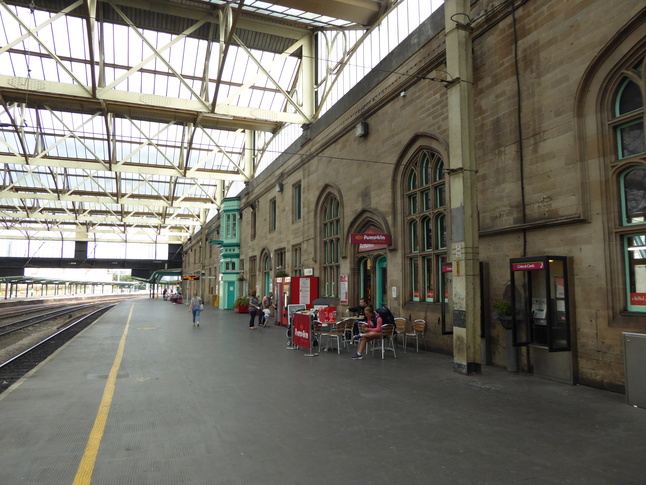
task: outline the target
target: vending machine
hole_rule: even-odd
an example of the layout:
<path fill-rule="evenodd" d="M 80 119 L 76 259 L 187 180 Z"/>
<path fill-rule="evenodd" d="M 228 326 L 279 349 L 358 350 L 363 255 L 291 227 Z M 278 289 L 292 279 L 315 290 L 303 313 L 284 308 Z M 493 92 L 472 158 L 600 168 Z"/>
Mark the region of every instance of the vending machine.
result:
<path fill-rule="evenodd" d="M 277 323 L 284 326 L 289 325 L 288 305 L 293 304 L 301 304 L 305 305 L 307 309 L 312 309 L 313 301 L 318 298 L 318 277 L 310 276 L 304 277 L 284 277 L 275 279 L 275 288 L 277 308 Z"/>
<path fill-rule="evenodd" d="M 288 326 L 289 323 L 288 306 L 291 302 L 291 277 L 282 277 L 280 278 L 275 278 L 274 282 L 276 309 L 276 324 L 284 326 Z"/>

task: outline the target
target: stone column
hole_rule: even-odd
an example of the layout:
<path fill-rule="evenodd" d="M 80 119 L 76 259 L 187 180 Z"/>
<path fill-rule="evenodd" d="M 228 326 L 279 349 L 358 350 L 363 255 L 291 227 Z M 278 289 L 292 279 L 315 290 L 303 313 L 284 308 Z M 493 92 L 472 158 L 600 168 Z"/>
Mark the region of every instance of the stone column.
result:
<path fill-rule="evenodd" d="M 453 289 L 452 298 L 454 342 L 454 371 L 464 374 L 480 371 L 480 301 L 478 219 L 476 189 L 475 151 L 473 105 L 473 78 L 471 30 L 468 24 L 470 0 L 445 0 L 446 59 L 450 82 L 447 86 L 449 131 L 449 166 L 446 170 L 450 193 L 451 240 L 450 249 L 450 258 L 453 264 Z"/>

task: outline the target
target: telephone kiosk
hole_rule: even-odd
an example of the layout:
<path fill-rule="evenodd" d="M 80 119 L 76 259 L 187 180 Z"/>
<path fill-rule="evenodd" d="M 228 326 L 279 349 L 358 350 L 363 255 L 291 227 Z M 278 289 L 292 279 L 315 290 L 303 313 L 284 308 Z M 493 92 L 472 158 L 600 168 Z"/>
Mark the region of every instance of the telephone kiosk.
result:
<path fill-rule="evenodd" d="M 510 260 L 511 287 L 520 290 L 512 292 L 512 317 L 513 345 L 517 347 L 529 347 L 534 375 L 574 384 L 574 374 L 571 347 L 573 327 L 570 323 L 570 299 L 568 264 L 568 257 L 556 256 L 540 256 L 534 257 L 515 258 Z"/>

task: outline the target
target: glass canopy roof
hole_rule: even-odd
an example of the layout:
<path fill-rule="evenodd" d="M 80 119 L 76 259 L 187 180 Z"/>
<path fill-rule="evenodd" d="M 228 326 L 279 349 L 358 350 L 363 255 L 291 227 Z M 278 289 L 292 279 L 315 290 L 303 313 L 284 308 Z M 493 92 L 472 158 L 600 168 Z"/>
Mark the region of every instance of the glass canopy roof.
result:
<path fill-rule="evenodd" d="M 45 238 L 54 227 L 51 238 L 164 243 L 182 243 L 214 215 L 231 184 L 247 182 L 257 174 L 265 145 L 286 126 L 310 123 L 318 117 L 317 101 L 326 97 L 324 92 L 315 91 L 315 45 L 317 33 L 337 30 L 364 32 L 373 28 L 403 0 L 286 0 L 271 2 L 252 0 L 176 0 L 154 1 L 130 0 L 45 0 L 0 1 L 0 236 Z"/>

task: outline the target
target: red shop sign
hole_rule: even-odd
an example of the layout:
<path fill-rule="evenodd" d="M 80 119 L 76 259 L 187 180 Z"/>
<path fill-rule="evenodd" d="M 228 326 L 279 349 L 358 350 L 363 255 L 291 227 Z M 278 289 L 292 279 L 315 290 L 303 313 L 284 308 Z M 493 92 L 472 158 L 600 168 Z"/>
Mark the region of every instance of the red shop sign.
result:
<path fill-rule="evenodd" d="M 545 265 L 544 262 L 528 262 L 526 263 L 513 263 L 512 266 L 513 271 L 526 271 L 531 270 L 544 269 Z"/>
<path fill-rule="evenodd" d="M 353 233 L 351 236 L 351 244 L 382 244 L 386 245 L 390 244 L 390 234 L 357 234 Z"/>

